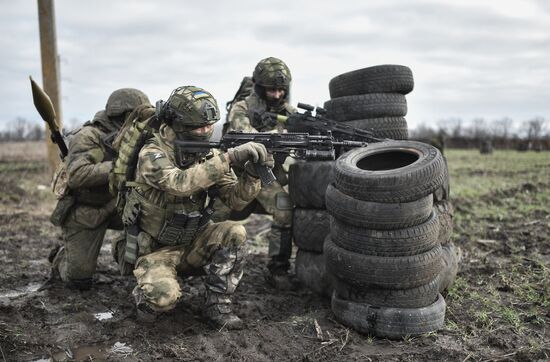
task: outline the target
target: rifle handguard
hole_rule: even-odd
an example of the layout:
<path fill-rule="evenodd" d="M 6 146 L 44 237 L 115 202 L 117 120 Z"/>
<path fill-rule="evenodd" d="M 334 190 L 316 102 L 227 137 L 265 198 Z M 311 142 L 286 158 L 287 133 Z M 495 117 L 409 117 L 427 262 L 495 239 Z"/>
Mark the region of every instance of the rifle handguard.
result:
<path fill-rule="evenodd" d="M 306 160 L 335 160 L 335 150 L 333 149 L 331 150 L 305 150 L 304 155 Z"/>

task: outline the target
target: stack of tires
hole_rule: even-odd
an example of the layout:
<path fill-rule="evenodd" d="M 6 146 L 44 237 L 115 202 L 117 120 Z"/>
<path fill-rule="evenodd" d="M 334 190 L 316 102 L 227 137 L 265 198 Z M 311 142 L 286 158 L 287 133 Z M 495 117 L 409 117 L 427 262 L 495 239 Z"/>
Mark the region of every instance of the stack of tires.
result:
<path fill-rule="evenodd" d="M 327 111 L 327 117 L 335 121 L 340 121 L 352 127 L 367 130 L 372 130 L 376 137 L 403 140 L 408 139 L 408 129 L 406 120 L 407 106 L 405 95 L 412 91 L 414 84 L 413 76 L 410 68 L 400 65 L 379 65 L 345 73 L 335 77 L 329 82 L 329 89 L 331 100 L 325 102 L 324 107 Z"/>
<path fill-rule="evenodd" d="M 447 210 L 446 219 L 442 219 L 438 210 L 450 205 L 446 200 L 448 193 L 448 173 L 445 160 L 437 149 L 429 145 L 411 141 L 386 141 L 350 151 L 336 161 L 334 172 L 334 182 L 328 186 L 326 194 L 326 206 L 329 212 L 331 232 L 324 245 L 327 269 L 333 280 L 335 290 L 332 299 L 332 309 L 335 315 L 342 323 L 359 331 L 381 337 L 394 338 L 431 332 L 443 327 L 446 305 L 440 291 L 442 278 L 447 272 L 444 268 L 445 260 L 440 238 L 448 237 L 448 226 L 442 230 L 440 226 L 444 221 L 451 222 L 452 210 Z M 443 203 L 434 205 L 434 197 Z"/>
<path fill-rule="evenodd" d="M 298 280 L 306 287 L 318 294 L 327 297 L 332 296 L 332 284 L 326 272 L 325 259 L 323 253 L 324 242 L 330 231 L 329 217 L 325 203 L 325 192 L 333 177 L 334 161 L 320 161 L 308 162 L 300 161 L 289 166 L 289 194 L 295 205 L 293 217 L 293 236 L 294 242 L 298 248 L 295 261 L 295 270 Z"/>

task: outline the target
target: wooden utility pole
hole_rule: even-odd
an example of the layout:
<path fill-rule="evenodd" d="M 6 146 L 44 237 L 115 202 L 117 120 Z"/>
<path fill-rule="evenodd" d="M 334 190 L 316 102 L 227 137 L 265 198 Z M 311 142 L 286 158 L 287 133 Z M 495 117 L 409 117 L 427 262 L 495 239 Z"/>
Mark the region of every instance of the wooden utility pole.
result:
<path fill-rule="evenodd" d="M 37 0 L 38 4 L 39 29 L 40 35 L 43 88 L 50 98 L 53 104 L 56 114 L 56 118 L 59 128 L 62 129 L 61 99 L 59 69 L 59 57 L 57 52 L 56 33 L 54 5 L 54 0 Z M 59 150 L 56 145 L 51 142 L 49 128 L 46 131 L 46 137 L 48 160 L 50 168 L 50 174 L 54 171 L 60 161 L 59 154 Z"/>

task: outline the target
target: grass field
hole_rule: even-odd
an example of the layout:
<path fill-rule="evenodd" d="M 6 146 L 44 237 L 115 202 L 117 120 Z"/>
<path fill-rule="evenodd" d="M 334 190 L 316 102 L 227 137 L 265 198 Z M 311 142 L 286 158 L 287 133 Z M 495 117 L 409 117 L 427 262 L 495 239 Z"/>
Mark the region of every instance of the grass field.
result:
<path fill-rule="evenodd" d="M 506 348 L 506 358 L 539 355 L 542 358 L 549 358 L 550 340 L 548 333 L 550 312 L 550 153 L 498 151 L 491 155 L 482 155 L 474 151 L 450 150 L 447 155 L 451 178 L 451 194 L 455 209 L 453 241 L 463 249 L 464 257 L 457 280 L 447 295 L 448 311 L 447 326 L 461 337 L 466 345 L 487 344 L 486 348 L 497 346 Z M 472 356 L 479 356 L 474 351 Z"/>
<path fill-rule="evenodd" d="M 212 360 L 419 361 L 445 360 L 456 361 L 525 361 L 550 360 L 550 153 L 498 151 L 491 155 L 482 155 L 472 150 L 450 150 L 446 151 L 451 179 L 451 199 L 455 208 L 453 242 L 461 248 L 463 257 L 455 284 L 444 294 L 447 304 L 446 324 L 443 330 L 420 337 L 407 337 L 400 341 L 390 341 L 359 334 L 336 322 L 330 310 L 330 302 L 306 291 L 278 292 L 265 286 L 262 275 L 265 264 L 265 249 L 252 257 L 236 296 L 237 312 L 246 320 L 248 328 L 241 332 L 212 331 L 196 317 L 200 302 L 197 290 L 200 283 L 189 282 L 184 300 L 154 327 L 144 327 L 135 321 L 130 293 L 134 283 L 132 278 L 118 276 L 106 244 L 100 256 L 97 283 L 92 291 L 80 293 L 57 287 L 37 293 L 35 286 L 44 280 L 49 266 L 45 259 L 50 248 L 57 243 L 60 233 L 47 221 L 53 205 L 46 168 L 41 158 L 41 145 L 0 145 L 0 261 L 4 267 L 0 279 L 0 359 L 10 360 L 63 359 L 70 350 L 78 361 L 92 356 L 109 360 Z M 99 322 L 92 316 L 98 312 L 112 312 L 114 318 Z M 132 348 L 121 354 L 111 349 L 116 341 Z M 257 219 L 249 230 L 252 234 L 262 228 L 262 219 Z"/>

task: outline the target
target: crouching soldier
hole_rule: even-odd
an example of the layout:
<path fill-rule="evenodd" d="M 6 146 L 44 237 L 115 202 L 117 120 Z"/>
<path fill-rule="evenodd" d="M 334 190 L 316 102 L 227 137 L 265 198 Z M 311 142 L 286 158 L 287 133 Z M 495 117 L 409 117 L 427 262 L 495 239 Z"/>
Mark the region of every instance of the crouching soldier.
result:
<path fill-rule="evenodd" d="M 289 100 L 291 81 L 290 69 L 281 59 L 270 57 L 260 61 L 256 66 L 253 73 L 253 92 L 243 100 L 235 103 L 228 114 L 228 130 L 243 132 L 284 132 L 281 125 L 273 126 L 261 124 L 261 116 L 266 112 L 275 113 L 286 116 L 296 112 L 295 108 L 290 105 Z M 287 290 L 293 287 L 292 279 L 289 274 L 290 260 L 292 249 L 292 226 L 293 204 L 287 191 L 283 188 L 288 182 L 286 173 L 281 163 L 276 163 L 273 170 L 278 180 L 267 187 L 263 188 L 253 204 L 247 207 L 248 215 L 241 213 L 229 213 L 229 219 L 241 219 L 247 216 L 253 211 L 272 215 L 273 219 L 271 227 L 266 236 L 269 244 L 268 254 L 270 258 L 268 265 L 267 281 L 276 288 L 282 290 Z M 227 217 L 228 211 L 221 208 L 215 218 Z"/>
<path fill-rule="evenodd" d="M 115 91 L 109 96 L 105 109 L 96 113 L 93 119 L 71 134 L 69 141 L 68 154 L 66 161 L 66 180 L 64 184 L 68 186 L 66 194 L 59 202 L 51 219 L 56 226 L 61 226 L 64 245 L 54 248 L 50 253 L 49 259 L 52 264 L 52 276 L 50 281 L 60 277 L 67 287 L 83 290 L 90 289 L 100 249 L 107 229 L 115 229 L 122 230 L 122 224 L 116 212 L 116 201 L 109 191 L 109 174 L 112 168 L 114 154 L 111 147 L 111 141 L 119 130 L 128 114 L 137 106 L 150 103 L 148 97 L 138 89 L 124 88 Z"/>
<path fill-rule="evenodd" d="M 181 148 L 173 141 L 208 141 L 212 135 L 214 124 L 220 117 L 217 103 L 211 94 L 200 88 L 188 86 L 175 89 L 166 102 L 157 102 L 155 114 L 158 129 L 139 151 L 135 179 L 127 193 L 123 216 L 124 223 L 138 225 L 137 242 L 139 255 L 133 272 L 138 282 L 133 292 L 137 306 L 138 319 L 151 322 L 161 312 L 173 309 L 182 294 L 176 275 L 195 275 L 198 269 L 206 273 L 203 315 L 213 326 L 233 329 L 242 328 L 242 320 L 232 312 L 231 298 L 242 276 L 246 253 L 245 247 L 246 233 L 243 226 L 231 221 L 215 223 L 209 220 L 212 210 L 213 198 L 218 197 L 232 209 L 242 209 L 257 196 L 260 189 L 260 182 L 254 170 L 254 161 L 273 168 L 273 157 L 268 153 L 263 145 L 252 142 L 230 149 L 225 153 L 213 149 L 206 153 L 193 153 Z M 234 165 L 243 167 L 245 171 L 238 179 L 230 168 Z M 128 235 L 126 248 L 131 243 Z"/>

